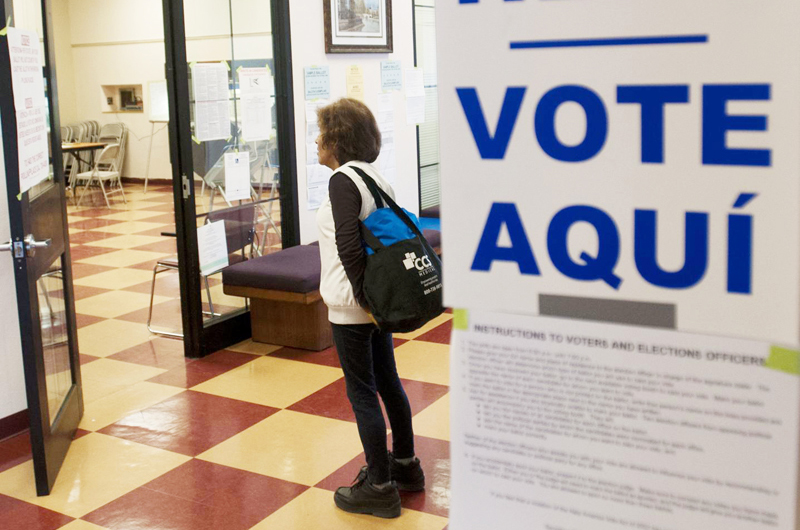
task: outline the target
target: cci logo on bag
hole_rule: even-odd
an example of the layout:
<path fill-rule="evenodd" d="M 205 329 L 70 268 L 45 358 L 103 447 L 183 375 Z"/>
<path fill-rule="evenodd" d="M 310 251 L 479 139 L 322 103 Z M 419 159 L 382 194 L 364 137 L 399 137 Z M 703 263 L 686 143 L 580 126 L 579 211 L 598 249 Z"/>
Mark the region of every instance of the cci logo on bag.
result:
<path fill-rule="evenodd" d="M 421 258 L 417 258 L 415 253 L 406 253 L 405 255 L 406 259 L 402 261 L 407 271 L 408 270 L 415 268 L 420 271 L 424 270 L 427 268 L 432 267 L 429 257 L 426 255 Z"/>

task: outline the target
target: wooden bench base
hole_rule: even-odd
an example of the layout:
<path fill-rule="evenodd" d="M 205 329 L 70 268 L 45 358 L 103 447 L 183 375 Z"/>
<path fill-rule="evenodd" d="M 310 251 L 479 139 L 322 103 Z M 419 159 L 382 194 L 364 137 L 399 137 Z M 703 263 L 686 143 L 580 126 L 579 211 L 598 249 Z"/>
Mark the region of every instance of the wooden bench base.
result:
<path fill-rule="evenodd" d="M 333 344 L 331 325 L 328 320 L 328 311 L 318 291 L 305 294 L 226 285 L 223 289 L 226 295 L 249 297 L 253 341 L 309 350 L 318 351 L 328 348 Z"/>

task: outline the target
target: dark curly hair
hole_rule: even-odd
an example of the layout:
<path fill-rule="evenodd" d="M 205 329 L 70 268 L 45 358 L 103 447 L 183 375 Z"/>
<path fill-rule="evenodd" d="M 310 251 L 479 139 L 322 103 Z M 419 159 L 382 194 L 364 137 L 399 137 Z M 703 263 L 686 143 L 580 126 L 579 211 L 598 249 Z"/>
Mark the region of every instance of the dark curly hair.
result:
<path fill-rule="evenodd" d="M 351 161 L 362 161 L 370 163 L 374 162 L 380 153 L 381 143 L 381 135 L 375 117 L 367 106 L 358 100 L 347 98 L 343 98 L 318 110 L 318 123 L 321 134 L 322 147 L 331 151 L 339 164 L 344 164 Z"/>

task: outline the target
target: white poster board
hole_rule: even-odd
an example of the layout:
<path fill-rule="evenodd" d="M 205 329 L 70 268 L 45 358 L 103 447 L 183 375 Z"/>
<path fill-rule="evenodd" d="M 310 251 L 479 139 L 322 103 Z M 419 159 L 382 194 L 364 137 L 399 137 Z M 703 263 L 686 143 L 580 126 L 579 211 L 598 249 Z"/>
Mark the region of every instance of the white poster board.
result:
<path fill-rule="evenodd" d="M 48 178 L 50 174 L 47 118 L 48 112 L 44 89 L 42 55 L 39 38 L 36 32 L 12 27 L 7 27 L 12 83 L 16 113 L 20 192 L 24 193 L 37 184 Z"/>
<path fill-rule="evenodd" d="M 197 228 L 197 235 L 199 259 L 201 274 L 207 276 L 228 266 L 229 264 L 229 258 L 224 220 L 214 222 L 205 224 Z"/>
<path fill-rule="evenodd" d="M 165 123 L 169 121 L 169 108 L 167 82 L 165 79 L 158 81 L 151 81 L 148 83 L 149 97 L 149 121 L 154 122 L 160 122 Z"/>
<path fill-rule="evenodd" d="M 800 158 L 795 154 L 800 141 L 800 35 L 795 24 L 800 18 L 800 2 L 743 0 L 733 10 L 729 2 L 680 0 L 577 2 L 463 0 L 437 3 L 437 39 L 448 44 L 438 48 L 444 244 L 459 242 L 445 249 L 446 305 L 538 315 L 540 294 L 660 303 L 675 307 L 679 330 L 797 343 L 800 318 L 800 207 Z"/>
<path fill-rule="evenodd" d="M 225 196 L 228 201 L 241 200 L 245 200 L 251 198 L 251 189 L 250 156 L 249 152 L 243 152 L 239 153 L 225 153 L 224 158 L 225 182 Z"/>

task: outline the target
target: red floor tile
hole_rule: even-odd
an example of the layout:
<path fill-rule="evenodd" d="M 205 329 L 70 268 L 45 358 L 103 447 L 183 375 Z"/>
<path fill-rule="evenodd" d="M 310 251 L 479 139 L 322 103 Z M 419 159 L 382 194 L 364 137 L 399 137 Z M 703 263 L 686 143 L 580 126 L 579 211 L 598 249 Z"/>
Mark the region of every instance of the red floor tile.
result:
<path fill-rule="evenodd" d="M 393 347 L 396 348 L 405 343 L 409 341 L 405 339 L 403 339 L 393 337 Z"/>
<path fill-rule="evenodd" d="M 135 413 L 99 431 L 101 433 L 191 456 L 195 456 L 257 423 L 279 410 L 274 408 L 192 391 L 188 390 L 154 406 Z"/>
<path fill-rule="evenodd" d="M 151 260 L 137 264 L 128 266 L 128 268 L 132 268 L 134 269 L 152 271 L 159 260 L 163 258 L 159 258 L 157 259 Z M 165 259 L 172 256 L 164 256 Z M 143 235 L 141 232 L 136 235 Z"/>
<path fill-rule="evenodd" d="M 77 246 L 72 246 L 70 252 L 72 261 L 77 261 L 106 254 L 117 251 L 119 249 L 82 245 Z"/>
<path fill-rule="evenodd" d="M 13 529 L 36 530 L 55 530 L 72 521 L 71 517 L 21 501 L 0 494 L 0 517 L 2 521 L 3 528 Z"/>
<path fill-rule="evenodd" d="M 179 299 L 175 299 L 154 304 L 152 320 L 151 326 L 157 329 L 173 330 L 180 333 L 182 326 L 182 322 L 181 303 Z M 149 313 L 149 306 L 115 318 L 119 320 L 144 324 L 147 322 Z M 155 296 L 179 296 L 180 293 L 169 292 L 163 291 L 157 282 Z"/>
<path fill-rule="evenodd" d="M 80 354 L 80 364 L 83 365 L 99 359 L 101 357 L 97 357 L 89 355 L 84 354 Z"/>
<path fill-rule="evenodd" d="M 355 417 L 346 394 L 346 387 L 344 377 L 327 386 L 289 407 L 289 410 L 317 415 L 340 420 L 355 422 Z M 418 381 L 402 379 L 402 382 L 410 403 L 413 416 L 436 401 L 448 392 L 448 387 Z M 384 418 L 389 428 L 389 422 L 384 410 Z"/>
<path fill-rule="evenodd" d="M 119 236 L 119 234 L 95 231 L 85 231 L 83 232 L 74 233 L 69 235 L 69 240 L 71 245 L 78 245 L 95 242 L 101 240 Z"/>
<path fill-rule="evenodd" d="M 92 433 L 89 431 L 81 429 L 77 429 L 77 430 L 73 437 L 73 441 L 83 437 Z"/>
<path fill-rule="evenodd" d="M 335 347 L 332 346 L 324 350 L 317 352 L 306 350 L 285 347 L 270 354 L 271 357 L 275 357 L 292 360 L 305 362 L 339 368 L 341 367 Z"/>
<path fill-rule="evenodd" d="M 188 362 L 195 362 L 191 359 L 187 359 L 184 355 L 184 346 L 183 341 L 174 339 L 156 337 L 147 342 L 122 351 L 108 357 L 110 359 L 155 367 L 169 370 L 178 367 L 182 367 Z"/>
<path fill-rule="evenodd" d="M 32 458 L 31 453 L 31 449 L 29 433 L 27 431 L 23 433 L 4 440 L 0 442 L 0 472 L 1 472 L 16 466 Z"/>
<path fill-rule="evenodd" d="M 74 263 L 75 258 L 71 256 L 73 260 L 72 266 L 73 280 L 96 274 L 112 270 L 116 267 L 110 267 L 98 265 L 78 263 Z"/>
<path fill-rule="evenodd" d="M 77 326 L 79 329 L 101 321 L 106 320 L 106 318 L 88 315 L 76 314 L 76 318 Z"/>
<path fill-rule="evenodd" d="M 258 358 L 259 356 L 223 350 L 180 367 L 175 368 L 148 380 L 151 382 L 175 386 L 183 388 L 189 388 L 211 379 L 228 371 Z"/>
<path fill-rule="evenodd" d="M 415 436 L 415 452 L 420 461 L 426 476 L 426 487 L 424 492 L 409 493 L 405 492 L 400 493 L 403 507 L 443 517 L 448 517 L 450 498 L 450 461 L 449 442 L 425 437 Z M 361 467 L 365 465 L 365 457 L 363 453 L 316 485 L 316 487 L 331 491 L 335 491 L 337 487 L 349 485 L 357 475 Z M 387 440 L 391 450 L 391 434 Z"/>
<path fill-rule="evenodd" d="M 93 219 L 87 219 L 80 221 L 74 222 L 70 224 L 70 229 L 91 230 L 101 229 L 103 228 L 120 224 L 122 221 L 107 219 L 99 219 L 95 218 Z"/>
<path fill-rule="evenodd" d="M 94 287 L 78 285 L 73 284 L 73 289 L 75 300 L 79 300 L 100 294 L 111 291 L 108 289 L 98 288 Z"/>
<path fill-rule="evenodd" d="M 450 339 L 452 331 L 452 320 L 450 320 L 445 323 L 438 326 L 432 330 L 414 339 L 417 340 L 442 344 L 450 344 Z"/>
<path fill-rule="evenodd" d="M 178 271 L 163 272 L 157 276 L 155 294 L 161 296 L 179 296 L 180 291 Z M 151 290 L 152 280 L 121 289 L 125 291 L 141 293 L 150 295 Z"/>
<path fill-rule="evenodd" d="M 93 218 L 119 213 L 119 210 L 107 208 L 103 204 L 103 207 L 85 207 L 85 205 L 82 205 L 83 207 L 70 213 L 78 217 L 89 217 Z M 90 199 L 90 196 L 87 194 L 85 201 Z"/>
<path fill-rule="evenodd" d="M 307 486 L 296 484 L 273 478 L 204 461 L 194 459 L 141 487 L 154 493 L 167 494 L 182 500 L 232 511 L 245 516 L 241 528 L 248 528 L 268 516 L 306 490 Z M 239 528 L 226 525 L 219 528 Z"/>

